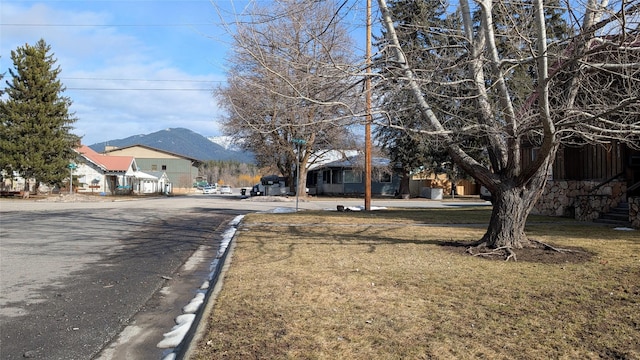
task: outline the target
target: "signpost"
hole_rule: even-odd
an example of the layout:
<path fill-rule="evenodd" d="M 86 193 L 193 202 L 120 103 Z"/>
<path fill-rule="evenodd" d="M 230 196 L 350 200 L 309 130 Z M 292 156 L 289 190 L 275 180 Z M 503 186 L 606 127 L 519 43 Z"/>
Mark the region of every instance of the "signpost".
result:
<path fill-rule="evenodd" d="M 67 166 L 70 170 L 69 189 L 69 194 L 72 194 L 73 192 L 73 170 L 77 169 L 77 165 L 73 163 L 69 163 Z"/>
<path fill-rule="evenodd" d="M 299 196 L 299 191 L 300 185 L 299 187 L 300 181 L 300 157 L 299 159 L 300 151 L 300 146 L 306 144 L 306 141 L 302 139 L 292 139 L 291 142 L 297 145 L 296 161 L 296 179 L 297 177 L 296 184 L 296 212 L 298 212 Z"/>

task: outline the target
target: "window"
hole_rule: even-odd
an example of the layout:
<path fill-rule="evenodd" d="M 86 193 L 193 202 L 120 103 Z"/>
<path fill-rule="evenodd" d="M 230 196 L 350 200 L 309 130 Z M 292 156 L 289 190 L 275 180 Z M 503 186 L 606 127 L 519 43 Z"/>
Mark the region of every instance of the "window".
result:
<path fill-rule="evenodd" d="M 343 180 L 343 171 L 340 169 L 333 169 L 329 170 L 324 170 L 322 176 L 323 174 L 323 183 L 328 184 L 341 184 Z"/>
<path fill-rule="evenodd" d="M 157 165 L 153 164 L 155 165 L 151 165 L 151 171 L 157 171 Z"/>
<path fill-rule="evenodd" d="M 362 183 L 362 173 L 361 171 L 353 170 L 345 170 L 344 173 L 344 182 L 347 183 L 353 183 L 357 184 L 358 183 Z"/>
<path fill-rule="evenodd" d="M 167 166 L 166 165 L 162 165 L 161 168 L 164 172 L 165 171 L 167 170 Z"/>

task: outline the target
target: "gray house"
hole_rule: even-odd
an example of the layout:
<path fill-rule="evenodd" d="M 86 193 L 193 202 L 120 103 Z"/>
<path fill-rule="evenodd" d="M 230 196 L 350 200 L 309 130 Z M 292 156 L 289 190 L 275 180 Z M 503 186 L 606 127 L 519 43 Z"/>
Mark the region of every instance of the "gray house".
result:
<path fill-rule="evenodd" d="M 364 181 L 365 177 L 364 172 L 364 156 L 353 156 L 344 159 L 331 162 L 309 169 L 307 177 L 307 186 L 311 195 L 327 195 L 360 196 L 364 194 L 365 186 Z M 399 177 L 390 164 L 390 160 L 385 158 L 372 157 L 372 180 L 371 189 L 372 195 L 383 196 L 394 196 L 397 192 L 400 182 Z"/>

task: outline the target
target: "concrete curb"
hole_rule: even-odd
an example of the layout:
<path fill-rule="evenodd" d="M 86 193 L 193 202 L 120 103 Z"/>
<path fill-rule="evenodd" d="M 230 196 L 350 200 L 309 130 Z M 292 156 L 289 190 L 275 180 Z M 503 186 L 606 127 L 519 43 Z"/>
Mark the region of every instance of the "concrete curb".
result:
<path fill-rule="evenodd" d="M 203 337 L 208 327 L 208 319 L 212 311 L 216 299 L 223 287 L 225 275 L 231 265 L 232 257 L 236 244 L 237 230 L 229 242 L 229 244 L 215 270 L 215 274 L 210 283 L 214 284 L 207 293 L 203 305 L 198 312 L 194 321 L 195 325 L 191 327 L 183 342 L 177 350 L 176 355 L 176 359 L 191 359 L 199 342 Z M 243 223 L 241 221 L 235 225 L 236 229 Z"/>

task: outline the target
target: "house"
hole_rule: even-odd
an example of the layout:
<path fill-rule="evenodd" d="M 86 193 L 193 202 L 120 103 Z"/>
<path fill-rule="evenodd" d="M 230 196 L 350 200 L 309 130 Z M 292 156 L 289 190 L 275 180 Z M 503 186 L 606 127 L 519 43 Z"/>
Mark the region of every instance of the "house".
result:
<path fill-rule="evenodd" d="M 78 184 L 77 192 L 93 192 L 101 194 L 127 194 L 133 192 L 134 176 L 137 170 L 137 166 L 134 158 L 130 156 L 105 156 L 84 145 L 74 149 L 78 154 L 80 158 L 76 168 L 73 172 L 73 176 L 77 178 Z"/>
<path fill-rule="evenodd" d="M 563 146 L 558 150 L 552 172 L 544 191 L 534 208 L 533 213 L 546 215 L 574 217 L 579 220 L 590 221 L 598 218 L 621 204 L 629 209 L 629 221 L 633 224 L 640 223 L 637 209 L 640 202 L 640 151 L 632 149 L 624 145 L 613 142 L 607 145 L 586 145 L 578 147 Z M 535 159 L 536 148 L 532 147 L 523 147 L 522 160 L 525 165 Z"/>
<path fill-rule="evenodd" d="M 112 147 L 106 147 L 104 154 L 107 156 L 130 156 L 135 158 L 138 170 L 150 174 L 158 172 L 162 172 L 166 174 L 168 181 L 164 184 L 170 184 L 172 192 L 191 192 L 198 175 L 198 169 L 203 161 L 144 145 L 133 145 L 120 148 Z"/>
<path fill-rule="evenodd" d="M 86 146 L 82 146 L 74 150 L 79 154 L 81 160 L 73 173 L 78 182 L 78 192 L 89 192 L 103 194 L 145 194 L 170 193 L 172 189 L 168 176 L 163 172 L 148 173 L 140 171 L 135 158 L 128 156 L 111 156 L 98 153 Z"/>
<path fill-rule="evenodd" d="M 309 194 L 324 195 L 352 195 L 359 196 L 363 194 L 365 190 L 364 177 L 364 157 L 357 155 L 311 167 L 308 171 L 307 178 L 307 186 L 309 189 Z M 399 178 L 397 174 L 390 165 L 389 159 L 376 157 L 371 158 L 372 166 L 372 174 L 371 191 L 372 195 L 391 196 L 396 195 L 399 185 Z"/>
<path fill-rule="evenodd" d="M 453 181 L 447 173 L 441 172 L 435 172 L 431 170 L 427 170 L 421 167 L 410 173 L 409 187 L 410 193 L 410 197 L 419 197 L 437 199 L 452 193 L 452 187 L 455 186 L 454 195 L 461 195 L 465 196 L 474 195 L 479 195 L 479 187 L 474 180 L 464 179 L 458 179 Z"/>
<path fill-rule="evenodd" d="M 144 172 L 138 171 L 136 174 L 136 181 L 134 187 L 134 193 L 141 194 L 172 194 L 172 185 L 166 173 L 162 171 L 152 172 Z"/>

